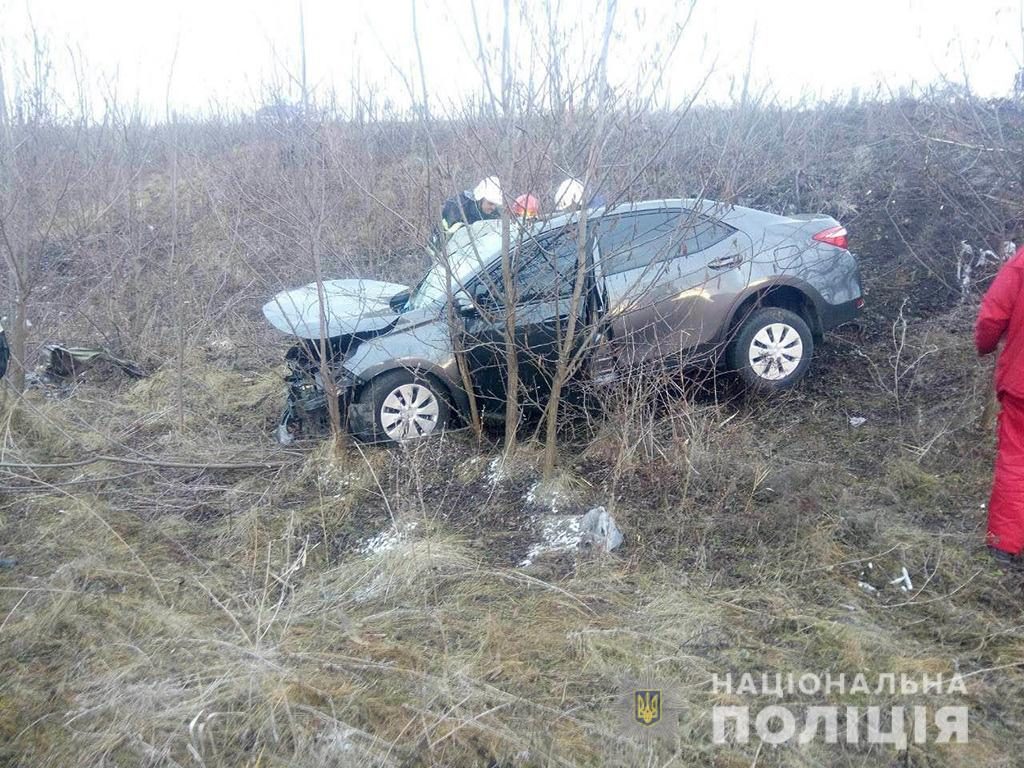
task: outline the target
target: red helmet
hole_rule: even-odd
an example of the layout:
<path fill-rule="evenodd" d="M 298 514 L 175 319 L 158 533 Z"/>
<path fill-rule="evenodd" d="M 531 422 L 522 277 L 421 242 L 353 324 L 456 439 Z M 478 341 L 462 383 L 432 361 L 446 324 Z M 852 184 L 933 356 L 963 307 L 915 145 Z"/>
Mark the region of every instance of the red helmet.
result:
<path fill-rule="evenodd" d="M 523 194 L 516 198 L 511 207 L 511 213 L 516 217 L 534 218 L 538 216 L 540 212 L 539 203 L 536 197 L 530 194 Z"/>

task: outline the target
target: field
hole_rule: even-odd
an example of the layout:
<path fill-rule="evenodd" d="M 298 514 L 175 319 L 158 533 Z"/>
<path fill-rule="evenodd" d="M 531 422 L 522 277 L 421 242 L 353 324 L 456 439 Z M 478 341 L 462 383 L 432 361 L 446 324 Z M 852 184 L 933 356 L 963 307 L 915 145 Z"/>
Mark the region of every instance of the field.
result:
<path fill-rule="evenodd" d="M 46 343 L 101 344 L 147 369 L 141 380 L 101 366 L 61 384 L 31 376 L 24 395 L 4 391 L 0 419 L 0 762 L 13 765 L 491 766 L 642 765 L 1019 766 L 1024 725 L 1022 574 L 996 570 L 984 549 L 985 509 L 995 448 L 988 403 L 992 367 L 974 356 L 971 331 L 978 298 L 995 265 L 980 266 L 966 288 L 957 282 L 963 242 L 995 250 L 1022 231 L 1021 106 L 944 94 L 791 111 L 763 105 L 693 110 L 677 122 L 652 112 L 611 134 L 606 186 L 638 199 L 690 192 L 782 211 L 825 211 L 845 222 L 861 262 L 868 304 L 861 322 L 829 334 L 802 386 L 773 400 L 744 397 L 730 381 L 650 391 L 643 381 L 590 420 L 570 419 L 560 436 L 556 474 L 542 483 L 542 448 L 526 429 L 514 455 L 503 452 L 501 434 L 461 430 L 410 448 L 387 448 L 326 439 L 280 448 L 271 435 L 281 407 L 284 340 L 265 325 L 258 308 L 272 292 L 323 277 L 361 275 L 410 280 L 425 266 L 415 254 L 448 187 L 486 172 L 480 157 L 455 151 L 494 127 L 482 118 L 433 126 L 433 152 L 454 159 L 440 182 L 421 152 L 420 127 L 395 121 L 293 123 L 223 120 L 155 126 L 131 122 L 79 131 L 66 127 L 33 133 L 51 179 L 73 168 L 65 195 L 29 187 L 21 199 L 44 210 L 52 225 L 32 246 L 29 358 Z M 968 706 L 968 743 L 879 744 L 838 742 L 712 743 L 714 706 L 778 704 L 776 697 L 725 691 L 714 679 L 749 674 L 868 676 L 871 694 L 818 691 L 789 698 L 795 706 Z M 626 540 L 613 554 L 530 550 L 563 517 L 599 505 L 612 512 Z M 906 694 L 874 685 L 886 675 L 962 677 L 963 693 Z M 663 691 L 662 723 L 647 729 L 633 720 L 629 696 L 638 688 Z M 538 170 L 512 162 L 534 144 L 511 145 L 506 184 L 531 188 Z M 642 149 L 663 147 L 652 164 Z"/>

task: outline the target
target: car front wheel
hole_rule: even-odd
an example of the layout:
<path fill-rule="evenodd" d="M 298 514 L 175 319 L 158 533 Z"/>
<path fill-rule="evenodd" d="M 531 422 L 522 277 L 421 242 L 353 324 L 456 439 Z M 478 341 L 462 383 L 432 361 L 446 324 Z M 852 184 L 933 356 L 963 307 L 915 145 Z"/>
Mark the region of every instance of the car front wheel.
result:
<path fill-rule="evenodd" d="M 795 385 L 806 373 L 813 351 L 813 338 L 807 323 L 797 314 L 787 309 L 766 307 L 753 311 L 742 325 L 729 350 L 729 364 L 738 374 L 746 386 L 756 391 L 767 392 L 781 391 Z"/>
<path fill-rule="evenodd" d="M 386 372 L 373 379 L 359 395 L 350 410 L 350 427 L 358 437 L 375 442 L 401 442 L 427 437 L 444 429 L 448 423 L 450 408 L 441 386 L 431 377 L 404 370 Z"/>

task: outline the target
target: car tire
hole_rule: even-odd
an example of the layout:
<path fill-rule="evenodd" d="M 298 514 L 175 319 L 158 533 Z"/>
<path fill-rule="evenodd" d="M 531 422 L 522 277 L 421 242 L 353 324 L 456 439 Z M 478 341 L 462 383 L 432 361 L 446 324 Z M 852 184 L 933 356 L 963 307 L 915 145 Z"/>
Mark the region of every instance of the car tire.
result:
<path fill-rule="evenodd" d="M 729 349 L 728 360 L 730 369 L 736 372 L 746 387 L 756 392 L 769 393 L 788 389 L 800 381 L 807 372 L 813 352 L 813 336 L 806 322 L 795 312 L 782 308 L 766 307 L 753 311 L 742 324 Z"/>
<path fill-rule="evenodd" d="M 424 438 L 440 433 L 448 424 L 451 411 L 445 390 L 434 377 L 403 369 L 387 372 L 372 379 L 359 393 L 349 409 L 349 427 L 353 434 L 367 442 L 404 442 L 408 440 Z"/>

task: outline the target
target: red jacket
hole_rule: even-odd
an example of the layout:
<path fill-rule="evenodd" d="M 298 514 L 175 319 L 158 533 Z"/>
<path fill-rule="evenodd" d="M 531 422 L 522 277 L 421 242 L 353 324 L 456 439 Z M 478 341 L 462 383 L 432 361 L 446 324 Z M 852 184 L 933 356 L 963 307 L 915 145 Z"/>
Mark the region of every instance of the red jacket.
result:
<path fill-rule="evenodd" d="M 998 358 L 995 381 L 997 393 L 1001 395 L 1005 392 L 1024 399 L 1024 295 L 1024 246 L 1022 246 L 1008 262 L 1002 267 L 983 298 L 975 329 L 975 345 L 980 356 L 994 352 L 999 342 L 1005 335 L 1006 344 Z"/>

